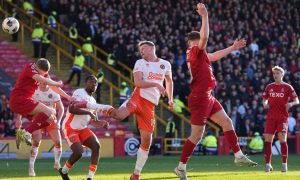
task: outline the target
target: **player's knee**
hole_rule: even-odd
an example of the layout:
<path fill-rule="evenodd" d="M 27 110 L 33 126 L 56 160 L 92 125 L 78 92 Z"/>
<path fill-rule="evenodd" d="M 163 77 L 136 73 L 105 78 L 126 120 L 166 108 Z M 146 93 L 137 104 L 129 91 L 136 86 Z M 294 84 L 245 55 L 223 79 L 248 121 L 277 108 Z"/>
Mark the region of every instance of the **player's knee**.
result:
<path fill-rule="evenodd" d="M 96 144 L 95 145 L 93 149 L 93 151 L 98 152 L 100 151 L 101 147 L 102 146 L 98 143 Z"/>
<path fill-rule="evenodd" d="M 57 148 L 61 148 L 61 146 L 62 146 L 60 141 L 58 140 L 56 141 L 54 141 L 54 146 Z"/>
<path fill-rule="evenodd" d="M 188 139 L 194 144 L 198 144 L 200 141 L 202 137 L 200 134 L 192 134 Z"/>

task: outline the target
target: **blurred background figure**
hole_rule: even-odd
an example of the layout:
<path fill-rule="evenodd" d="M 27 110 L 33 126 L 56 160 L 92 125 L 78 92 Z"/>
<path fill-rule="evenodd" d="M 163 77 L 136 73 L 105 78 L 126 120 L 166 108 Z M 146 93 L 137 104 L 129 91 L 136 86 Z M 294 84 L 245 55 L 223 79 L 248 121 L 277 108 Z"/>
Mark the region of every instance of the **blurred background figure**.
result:
<path fill-rule="evenodd" d="M 69 84 L 70 84 L 75 74 L 77 75 L 77 82 L 76 86 L 80 86 L 81 77 L 82 69 L 83 67 L 85 62 L 85 58 L 82 53 L 80 49 L 77 49 L 75 57 L 74 62 L 72 69 L 72 71 L 67 82 Z"/>
<path fill-rule="evenodd" d="M 250 154 L 261 154 L 263 151 L 264 145 L 264 141 L 262 139 L 262 137 L 261 137 L 259 132 L 256 132 L 255 131 L 254 136 L 251 140 L 249 144 L 249 148 Z"/>
<path fill-rule="evenodd" d="M 212 132 L 208 132 L 206 137 L 204 138 L 202 143 L 203 147 L 203 154 L 206 155 L 217 155 L 217 140 L 215 136 L 214 136 Z"/>

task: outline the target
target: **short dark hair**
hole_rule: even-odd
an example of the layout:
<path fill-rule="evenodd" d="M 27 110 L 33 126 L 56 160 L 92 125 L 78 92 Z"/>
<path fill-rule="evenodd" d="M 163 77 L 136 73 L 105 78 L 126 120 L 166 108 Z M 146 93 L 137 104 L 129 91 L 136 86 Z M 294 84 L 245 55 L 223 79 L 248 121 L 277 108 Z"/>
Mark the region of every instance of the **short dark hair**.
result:
<path fill-rule="evenodd" d="M 188 40 L 199 40 L 200 38 L 200 32 L 196 31 L 193 31 L 187 34 Z"/>
<path fill-rule="evenodd" d="M 145 44 L 155 47 L 155 44 L 151 41 L 140 41 L 138 44 L 139 47 Z"/>
<path fill-rule="evenodd" d="M 42 70 L 46 72 L 48 72 L 49 71 L 51 66 L 48 60 L 44 58 L 39 58 L 36 63 L 37 67 Z"/>
<path fill-rule="evenodd" d="M 88 80 L 96 79 L 97 81 L 97 79 L 95 75 L 90 75 L 85 78 L 85 82 L 90 81 Z"/>

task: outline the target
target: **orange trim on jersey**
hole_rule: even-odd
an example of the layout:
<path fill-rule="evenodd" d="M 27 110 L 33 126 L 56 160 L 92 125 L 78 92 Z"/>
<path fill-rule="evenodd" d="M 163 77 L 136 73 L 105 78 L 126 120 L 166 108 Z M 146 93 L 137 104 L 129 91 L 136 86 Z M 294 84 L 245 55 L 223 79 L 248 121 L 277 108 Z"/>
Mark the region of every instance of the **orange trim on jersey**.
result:
<path fill-rule="evenodd" d="M 70 114 L 69 119 L 68 117 L 67 121 L 65 125 L 65 128 L 71 128 L 70 125 L 75 115 L 76 114 Z"/>

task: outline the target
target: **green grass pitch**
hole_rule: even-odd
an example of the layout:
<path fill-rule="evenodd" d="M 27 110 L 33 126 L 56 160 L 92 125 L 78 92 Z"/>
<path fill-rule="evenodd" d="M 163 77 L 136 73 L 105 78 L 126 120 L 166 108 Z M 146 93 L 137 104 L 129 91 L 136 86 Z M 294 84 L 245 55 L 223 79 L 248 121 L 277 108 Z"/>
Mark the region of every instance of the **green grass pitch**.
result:
<path fill-rule="evenodd" d="M 280 173 L 281 163 L 281 156 L 273 156 L 272 163 L 274 170 L 272 173 L 264 173 L 264 157 L 260 155 L 250 157 L 260 165 L 256 167 L 239 167 L 233 164 L 234 156 L 193 156 L 190 160 L 187 168 L 189 177 L 190 180 L 212 180 L 231 180 L 235 179 L 240 180 L 276 180 L 278 179 L 287 180 L 291 179 L 300 180 L 300 156 L 290 154 L 288 166 L 289 170 L 287 173 Z M 36 164 L 36 177 L 27 177 L 27 170 L 28 160 L 8 160 L 0 160 L 0 179 L 27 180 L 57 180 L 61 179 L 58 173 L 53 170 L 53 159 L 37 159 Z M 135 164 L 135 158 L 125 157 L 127 158 L 101 158 L 94 180 L 128 180 Z M 178 179 L 173 173 L 173 169 L 177 164 L 180 156 L 169 156 L 167 157 L 150 157 L 143 170 L 141 178 L 143 180 L 151 180 L 168 179 L 173 180 Z M 86 178 L 88 172 L 89 158 L 82 158 L 69 173 L 72 180 L 82 180 Z M 65 162 L 65 158 L 61 160 L 62 164 Z"/>

